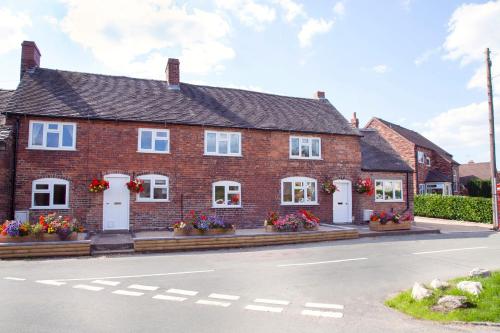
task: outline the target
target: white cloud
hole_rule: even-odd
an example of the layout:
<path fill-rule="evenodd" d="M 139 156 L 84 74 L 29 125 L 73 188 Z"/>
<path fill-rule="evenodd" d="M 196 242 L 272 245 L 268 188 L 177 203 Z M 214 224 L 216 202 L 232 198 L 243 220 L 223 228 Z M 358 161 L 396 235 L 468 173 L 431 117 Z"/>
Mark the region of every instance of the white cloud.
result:
<path fill-rule="evenodd" d="M 334 5 L 333 10 L 338 16 L 342 16 L 345 15 L 345 6 L 343 2 L 341 0 Z"/>
<path fill-rule="evenodd" d="M 378 64 L 380 65 L 373 66 L 372 69 L 375 73 L 382 74 L 383 74 L 389 71 L 390 69 L 387 65 L 383 64 Z"/>
<path fill-rule="evenodd" d="M 0 8 L 0 34 L 2 37 L 0 45 L 0 55 L 16 49 L 20 49 L 20 45 L 23 40 L 28 39 L 24 29 L 32 25 L 31 19 L 27 14 L 18 12 L 19 13 L 15 13 L 10 10 L 6 8 Z"/>
<path fill-rule="evenodd" d="M 298 35 L 299 42 L 301 47 L 308 47 L 312 45 L 312 40 L 315 36 L 319 34 L 323 34 L 329 32 L 333 26 L 333 20 L 328 21 L 322 18 L 318 19 L 313 18 L 309 18 L 302 26 L 300 31 Z"/>
<path fill-rule="evenodd" d="M 253 28 L 258 31 L 262 31 L 265 27 L 265 25 L 274 21 L 276 16 L 276 13 L 274 8 L 270 6 L 258 3 L 252 0 L 216 0 L 216 6 L 231 13 L 237 17 L 242 24 Z"/>
<path fill-rule="evenodd" d="M 492 55 L 492 60 L 494 64 L 500 64 L 500 40 L 498 33 L 500 30 L 500 1 L 492 1 L 482 4 L 464 4 L 455 10 L 448 24 L 449 32 L 443 46 L 447 53 L 445 58 L 460 61 L 461 65 L 477 64 L 477 71 L 468 83 L 469 88 L 485 88 L 484 63 L 484 53 L 486 46 L 495 51 Z M 500 66 L 496 65 L 496 70 L 493 74 L 494 76 L 500 74 Z M 494 81 L 494 86 L 500 86 L 500 76 Z"/>
<path fill-rule="evenodd" d="M 172 1 L 150 0 L 145 1 L 135 0 L 112 0 L 108 1 L 92 0 L 83 1 L 73 0 L 63 0 L 67 7 L 67 13 L 60 23 L 61 28 L 74 41 L 91 51 L 96 58 L 105 65 L 118 71 L 133 75 L 163 79 L 166 62 L 168 57 L 180 56 L 182 72 L 203 74 L 222 69 L 225 61 L 234 58 L 235 52 L 226 42 L 230 29 L 229 23 L 219 14 L 196 9 L 189 10 L 184 6 L 178 6 Z"/>
<path fill-rule="evenodd" d="M 304 12 L 303 4 L 296 2 L 292 0 L 276 0 L 276 1 L 282 8 L 285 12 L 285 20 L 288 22 L 292 22 L 295 18 L 300 17 L 307 17 L 307 15 L 305 11 Z"/>
<path fill-rule="evenodd" d="M 432 57 L 437 54 L 441 51 L 441 47 L 436 47 L 438 48 L 435 48 L 427 50 L 418 56 L 414 61 L 415 65 L 418 66 L 419 66 L 427 62 Z"/>

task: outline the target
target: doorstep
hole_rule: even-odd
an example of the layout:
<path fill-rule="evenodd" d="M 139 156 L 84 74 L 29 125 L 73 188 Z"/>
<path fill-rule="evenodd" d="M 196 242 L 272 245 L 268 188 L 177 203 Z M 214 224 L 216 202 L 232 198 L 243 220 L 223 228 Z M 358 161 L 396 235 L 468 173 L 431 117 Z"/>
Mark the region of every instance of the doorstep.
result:
<path fill-rule="evenodd" d="M 91 236 L 91 245 L 92 255 L 120 254 L 130 254 L 134 252 L 134 244 L 131 233 L 128 231 L 124 231 L 120 232 L 115 232 L 111 233 L 105 232 L 96 234 Z"/>

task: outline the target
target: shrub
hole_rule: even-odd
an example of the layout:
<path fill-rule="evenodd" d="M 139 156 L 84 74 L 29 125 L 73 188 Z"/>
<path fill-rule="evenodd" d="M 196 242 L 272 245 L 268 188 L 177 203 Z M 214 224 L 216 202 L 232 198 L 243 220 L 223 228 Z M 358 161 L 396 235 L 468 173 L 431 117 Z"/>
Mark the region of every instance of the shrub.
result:
<path fill-rule="evenodd" d="M 422 216 L 448 219 L 486 223 L 492 223 L 492 203 L 491 199 L 477 197 L 455 196 L 427 195 L 415 195 L 414 206 L 415 215 Z"/>
<path fill-rule="evenodd" d="M 465 186 L 467 190 L 467 194 L 470 196 L 475 197 L 480 197 L 491 198 L 491 181 L 487 180 L 473 179 L 468 182 Z"/>

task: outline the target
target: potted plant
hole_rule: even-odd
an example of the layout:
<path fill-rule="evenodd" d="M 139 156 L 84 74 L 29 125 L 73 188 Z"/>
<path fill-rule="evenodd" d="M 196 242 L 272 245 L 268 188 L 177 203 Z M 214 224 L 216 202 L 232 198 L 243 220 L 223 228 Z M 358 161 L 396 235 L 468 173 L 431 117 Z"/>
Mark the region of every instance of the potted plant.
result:
<path fill-rule="evenodd" d="M 134 179 L 125 184 L 131 192 L 136 193 L 140 193 L 144 191 L 143 180 L 139 179 Z"/>
<path fill-rule="evenodd" d="M 275 231 L 274 226 L 274 225 L 279 218 L 279 214 L 278 213 L 273 211 L 269 211 L 266 218 L 264 222 L 264 226 L 267 232 L 268 231 Z"/>
<path fill-rule="evenodd" d="M 288 232 L 309 231 L 313 231 L 319 229 L 319 218 L 314 215 L 311 211 L 305 210 L 300 210 L 296 213 L 288 214 L 283 217 L 279 217 L 276 213 L 270 213 L 266 221 L 266 231 L 271 232 Z"/>
<path fill-rule="evenodd" d="M 30 235 L 31 228 L 29 223 L 23 223 L 19 221 L 11 220 L 13 221 L 7 220 L 0 226 L 0 242 L 25 242 L 34 240 Z"/>
<path fill-rule="evenodd" d="M 384 211 L 380 212 L 373 212 L 370 218 L 369 226 L 370 230 L 375 231 L 384 231 L 403 230 L 407 230 L 411 229 L 411 223 L 413 220 L 413 215 L 409 213 L 400 214 L 392 212 L 393 211 L 387 212 Z"/>
<path fill-rule="evenodd" d="M 185 219 L 174 224 L 174 236 L 199 236 L 206 235 L 229 234 L 235 234 L 235 228 L 232 224 L 225 222 L 223 218 L 215 215 L 211 216 L 207 216 L 206 214 L 192 210 L 190 211 Z"/>
<path fill-rule="evenodd" d="M 90 183 L 88 188 L 89 190 L 89 192 L 95 193 L 99 193 L 104 191 L 108 189 L 109 187 L 109 182 L 105 180 L 99 180 L 94 178 L 91 183 Z"/>
<path fill-rule="evenodd" d="M 374 189 L 374 187 L 372 181 L 370 177 L 367 177 L 363 179 L 359 177 L 355 185 L 355 189 L 357 193 L 361 194 L 365 194 L 365 193 L 369 196 L 373 195 Z"/>
<path fill-rule="evenodd" d="M 331 194 L 332 194 L 338 190 L 338 188 L 337 187 L 329 177 L 325 177 L 324 181 L 321 183 L 321 187 L 324 193 Z"/>

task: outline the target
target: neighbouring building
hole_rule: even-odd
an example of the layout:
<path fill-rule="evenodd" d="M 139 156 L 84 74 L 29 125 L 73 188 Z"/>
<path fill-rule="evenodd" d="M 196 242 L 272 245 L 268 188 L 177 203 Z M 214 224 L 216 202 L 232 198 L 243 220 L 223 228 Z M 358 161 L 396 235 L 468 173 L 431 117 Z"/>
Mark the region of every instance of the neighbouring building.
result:
<path fill-rule="evenodd" d="M 479 162 L 477 163 L 471 160 L 466 164 L 462 164 L 459 166 L 460 184 L 464 187 L 470 180 L 490 180 L 491 176 L 490 163 L 488 162 Z"/>
<path fill-rule="evenodd" d="M 0 184 L 2 184 L 2 191 L 0 191 L 0 221 L 2 221 L 11 215 L 12 179 L 13 175 L 12 173 L 14 169 L 13 167 L 12 132 L 12 127 L 5 124 L 7 119 L 1 114 L 4 110 L 13 92 L 14 91 L 0 89 Z"/>
<path fill-rule="evenodd" d="M 356 223 L 362 221 L 364 209 L 379 210 L 413 211 L 413 171 L 410 164 L 399 157 L 389 141 L 372 130 L 360 130 L 348 122 L 319 90 L 313 98 L 299 98 L 235 89 L 188 84 L 180 81 L 180 61 L 169 58 L 166 68 L 166 80 L 151 80 L 40 68 L 40 52 L 34 42 L 22 43 L 21 80 L 16 90 L 12 93 L 4 110 L 7 126 L 14 129 L 8 136 L 14 150 L 10 153 L 12 185 L 10 214 L 34 216 L 51 212 L 77 217 L 90 231 L 162 229 L 180 220 L 185 212 L 195 210 L 220 215 L 240 228 L 261 226 L 268 211 L 273 210 L 285 214 L 308 208 L 325 223 Z M 372 195 L 360 194 L 353 190 L 356 180 L 371 176 L 376 188 Z M 109 180 L 110 188 L 102 193 L 90 193 L 88 187 L 93 178 Z M 130 192 L 125 183 L 140 178 L 144 183 L 145 191 L 139 194 Z M 323 180 L 332 180 L 340 190 L 331 195 L 320 190 Z"/>
<path fill-rule="evenodd" d="M 449 153 L 420 134 L 416 132 L 395 124 L 379 118 L 372 118 L 364 128 L 376 129 L 380 134 L 414 171 L 413 180 L 414 187 L 412 192 L 420 194 L 435 194 L 450 195 L 459 194 L 459 163 L 453 160 L 453 156 Z"/>

